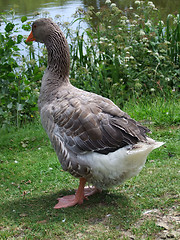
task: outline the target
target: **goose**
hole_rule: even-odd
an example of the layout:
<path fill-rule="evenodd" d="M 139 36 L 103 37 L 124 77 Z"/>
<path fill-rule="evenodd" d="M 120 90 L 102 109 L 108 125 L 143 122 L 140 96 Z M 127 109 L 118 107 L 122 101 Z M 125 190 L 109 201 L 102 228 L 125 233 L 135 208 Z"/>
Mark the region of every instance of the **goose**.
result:
<path fill-rule="evenodd" d="M 110 100 L 94 93 L 88 92 L 75 87 L 71 84 L 69 79 L 70 59 L 69 47 L 66 39 L 58 25 L 48 18 L 42 18 L 33 22 L 31 32 L 25 42 L 35 41 L 44 43 L 47 49 L 48 55 L 48 62 L 42 80 L 38 104 L 42 125 L 46 132 L 50 140 L 59 160 L 63 170 L 68 172 L 75 177 L 79 179 L 79 186 L 75 194 L 58 198 L 58 202 L 54 208 L 59 209 L 73 206 L 77 204 L 82 204 L 84 200 L 95 193 L 122 183 L 126 180 L 138 174 L 142 169 L 146 161 L 148 154 L 153 150 L 163 145 L 163 142 L 157 142 L 146 135 L 150 130 L 131 118 L 128 114 L 124 112 Z M 94 187 L 85 187 L 86 183 L 90 184 Z"/>

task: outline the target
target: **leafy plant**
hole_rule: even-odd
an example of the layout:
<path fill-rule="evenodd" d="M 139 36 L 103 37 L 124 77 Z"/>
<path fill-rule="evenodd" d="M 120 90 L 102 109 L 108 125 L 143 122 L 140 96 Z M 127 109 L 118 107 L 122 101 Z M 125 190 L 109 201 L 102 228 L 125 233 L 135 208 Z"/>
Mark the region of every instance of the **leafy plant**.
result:
<path fill-rule="evenodd" d="M 33 59 L 29 61 L 20 53 L 20 47 L 24 40 L 24 37 L 20 34 L 15 34 L 18 32 L 14 23 L 12 22 L 7 22 L 4 17 L 5 28 L 4 26 L 4 33 L 0 33 L 0 94 L 0 120 L 1 126 L 6 127 L 12 123 L 19 127 L 21 122 L 24 122 L 33 118 L 34 115 L 37 110 L 37 102 L 41 77 L 42 79 L 43 69 L 41 68 L 41 64 L 37 65 L 33 53 L 34 53 L 32 45 L 29 52 Z M 31 30 L 30 23 L 24 23 L 27 19 L 27 17 L 22 17 L 21 20 L 23 24 L 22 29 Z M 40 57 L 39 62 L 40 64 Z"/>
<path fill-rule="evenodd" d="M 99 12 L 95 12 L 91 6 L 87 12 L 79 11 L 76 16 L 83 18 L 88 23 L 90 27 L 80 35 L 80 29 L 76 32 L 78 33 L 71 47 L 72 57 L 72 68 L 71 77 L 75 79 L 75 83 L 79 86 L 103 95 L 110 98 L 122 106 L 125 101 L 135 95 L 138 98 L 144 95 L 151 95 L 155 93 L 164 97 L 172 93 L 172 90 L 177 92 L 180 74 L 179 67 L 178 52 L 174 53 L 177 56 L 172 58 L 169 53 L 171 43 L 166 41 L 167 35 L 174 42 L 172 35 L 180 30 L 168 31 L 164 23 L 159 18 L 158 11 L 152 2 L 142 1 L 134 1 L 137 5 L 137 9 L 129 8 L 124 11 L 120 10 L 116 5 L 110 1 L 106 1 L 107 7 L 102 8 Z M 173 25 L 172 29 L 179 29 Z M 179 16 L 173 17 L 179 20 Z M 174 44 L 179 45 L 178 40 Z"/>
<path fill-rule="evenodd" d="M 108 0 L 105 5 L 99 12 L 95 12 L 92 6 L 85 11 L 80 8 L 75 12 L 73 23 L 62 22 L 59 16 L 55 16 L 55 20 L 60 26 L 68 40 L 70 48 L 71 60 L 70 79 L 73 85 L 102 95 L 109 98 L 121 107 L 132 98 L 136 101 L 143 101 L 146 103 L 148 99 L 154 98 L 157 96 L 168 102 L 168 99 L 178 100 L 180 72 L 179 63 L 179 33 L 180 24 L 179 15 L 168 15 L 166 24 L 162 21 L 156 8 L 152 2 L 144 1 L 135 1 L 136 9 L 130 7 L 123 11 L 118 8 L 115 4 Z M 3 14 L 4 32 L 0 34 L 0 125 L 6 127 L 14 123 L 18 128 L 23 123 L 34 118 L 37 112 L 37 101 L 40 89 L 41 79 L 47 63 L 47 53 L 44 47 L 39 45 L 35 48 L 33 43 L 26 45 L 24 43 L 25 37 L 17 32 L 21 29 L 29 32 L 31 28 L 31 22 L 28 21 L 26 15 L 21 18 L 22 24 L 18 26 L 13 23 L 14 16 L 12 11 L 12 21 L 7 21 Z M 77 29 L 73 31 L 72 24 L 79 22 Z M 20 52 L 20 48 L 26 49 L 24 56 Z M 172 122 L 176 122 L 173 115 Z"/>
<path fill-rule="evenodd" d="M 180 63 L 180 14 L 177 14 L 177 16 L 175 16 L 171 14 L 169 14 L 167 18 L 167 25 L 166 38 L 169 43 L 170 47 L 168 50 L 168 53 L 171 57 L 172 61 L 173 61 L 178 64 Z"/>

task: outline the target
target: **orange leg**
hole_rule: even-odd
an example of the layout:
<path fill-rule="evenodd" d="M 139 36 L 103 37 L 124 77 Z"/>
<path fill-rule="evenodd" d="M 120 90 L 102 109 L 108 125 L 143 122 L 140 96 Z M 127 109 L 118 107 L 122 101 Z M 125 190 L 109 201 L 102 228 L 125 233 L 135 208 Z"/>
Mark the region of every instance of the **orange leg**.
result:
<path fill-rule="evenodd" d="M 80 178 L 80 181 L 78 189 L 75 195 L 64 196 L 64 197 L 56 199 L 59 201 L 55 206 L 54 208 L 57 209 L 61 208 L 65 208 L 73 206 L 77 204 L 82 204 L 85 197 L 84 194 L 84 188 L 86 183 L 86 179 L 84 178 Z"/>
<path fill-rule="evenodd" d="M 87 199 L 89 198 L 86 198 L 94 194 L 99 192 L 100 193 L 103 191 L 101 190 L 100 190 L 95 187 L 84 187 L 84 198 Z M 76 190 L 75 190 L 76 192 L 78 191 Z"/>

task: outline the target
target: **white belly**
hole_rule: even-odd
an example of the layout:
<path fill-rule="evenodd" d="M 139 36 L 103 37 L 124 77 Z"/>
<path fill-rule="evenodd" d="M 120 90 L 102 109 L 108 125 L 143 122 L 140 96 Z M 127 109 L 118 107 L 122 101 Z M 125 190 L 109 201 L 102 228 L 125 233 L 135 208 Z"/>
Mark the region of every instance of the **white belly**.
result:
<path fill-rule="evenodd" d="M 159 147 L 164 144 L 160 142 L 156 142 L 150 138 L 151 141 L 148 143 L 143 143 L 141 142 L 133 146 L 127 146 L 109 154 L 105 155 L 99 153 L 93 152 L 84 154 L 78 157 L 86 162 L 92 169 L 92 177 L 89 179 L 87 179 L 88 182 L 101 189 L 113 186 L 113 185 L 117 185 L 132 177 L 137 175 L 142 169 L 146 161 L 148 154 L 154 149 Z"/>

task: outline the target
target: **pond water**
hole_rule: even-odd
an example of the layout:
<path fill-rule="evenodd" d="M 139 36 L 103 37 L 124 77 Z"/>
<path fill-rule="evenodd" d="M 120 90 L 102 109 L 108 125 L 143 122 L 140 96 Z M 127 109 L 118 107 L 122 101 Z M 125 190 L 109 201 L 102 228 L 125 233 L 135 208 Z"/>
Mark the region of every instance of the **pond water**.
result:
<path fill-rule="evenodd" d="M 16 11 L 16 15 L 21 16 L 25 15 L 30 17 L 31 16 L 36 12 L 49 12 L 51 16 L 52 17 L 53 17 L 58 14 L 63 15 L 63 19 L 61 20 L 68 21 L 70 17 L 71 19 L 71 15 L 75 12 L 76 8 L 81 7 L 86 8 L 89 6 L 93 6 L 97 10 L 102 6 L 105 4 L 105 0 L 28 0 L 30 1 L 19 0 L 13 1 L 15 0 L 0 0 L 0 12 L 9 11 L 7 10 L 13 9 Z M 180 1 L 178 0 L 152 0 L 156 6 L 156 7 L 160 9 L 162 17 L 163 18 L 164 18 L 170 13 L 174 13 L 180 10 Z M 121 9 L 125 9 L 126 7 L 131 5 L 131 6 L 135 5 L 133 0 L 112 0 L 112 2 L 117 4 Z"/>
<path fill-rule="evenodd" d="M 40 17 L 45 17 L 47 13 L 47 15 L 53 18 L 57 15 L 61 15 L 61 22 L 71 22 L 72 16 L 75 12 L 77 8 L 81 7 L 86 9 L 89 6 L 93 6 L 97 12 L 104 4 L 106 0 L 31 0 L 27 1 L 23 0 L 0 0 L 0 13 L 4 12 L 8 12 L 9 10 L 14 9 L 15 11 L 15 18 L 14 23 L 19 23 L 22 16 L 26 15 L 28 18 L 28 20 L 34 20 L 34 16 L 37 12 L 40 13 Z M 168 14 L 180 12 L 180 0 L 152 0 L 161 13 L 162 19 L 165 19 Z M 134 6 L 135 0 L 111 0 L 112 3 L 116 3 L 119 8 L 124 9 L 130 6 Z M 24 30 L 20 29 L 18 34 L 26 35 L 28 34 Z M 0 32 L 4 32 L 4 25 L 0 23 Z M 76 28 L 78 22 L 72 25 L 72 28 Z M 22 45 L 22 49 L 24 48 Z M 36 17 L 39 18 L 39 16 Z"/>

